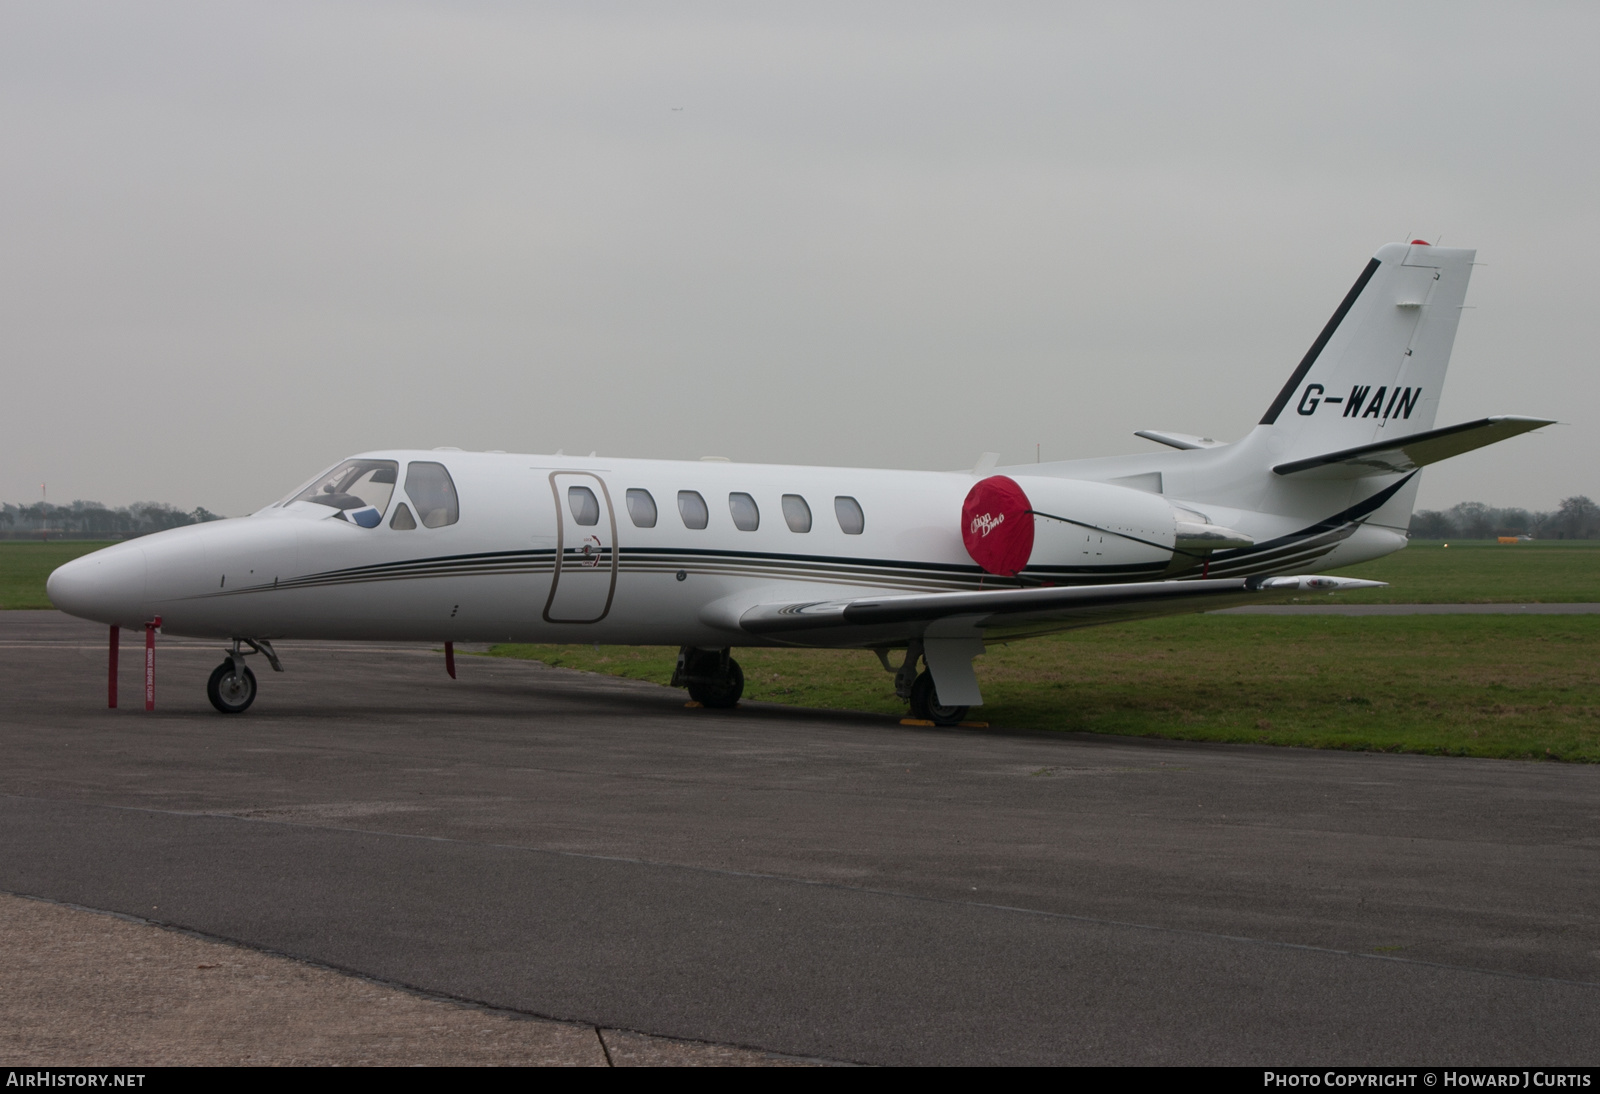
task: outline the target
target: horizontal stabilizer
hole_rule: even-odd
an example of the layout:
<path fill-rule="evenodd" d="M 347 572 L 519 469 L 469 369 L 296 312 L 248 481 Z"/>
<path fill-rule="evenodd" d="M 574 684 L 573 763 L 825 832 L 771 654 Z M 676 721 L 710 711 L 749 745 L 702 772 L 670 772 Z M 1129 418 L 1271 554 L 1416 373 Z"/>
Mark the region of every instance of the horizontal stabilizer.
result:
<path fill-rule="evenodd" d="M 1274 594 L 1310 591 L 1326 592 L 1381 587 L 1383 582 L 1315 575 L 1160 581 L 1107 585 L 993 590 L 863 598 L 830 601 L 756 605 L 740 613 L 737 626 L 745 632 L 775 639 L 844 644 L 880 642 L 920 636 L 938 621 L 957 621 L 969 629 L 1042 624 L 1089 625 L 1187 610 L 1202 611 L 1245 603 Z"/>
<path fill-rule="evenodd" d="M 1296 475 L 1315 478 L 1350 479 L 1370 476 L 1408 473 L 1424 466 L 1554 423 L 1548 419 L 1505 415 L 1412 434 L 1404 437 L 1380 441 L 1274 466 L 1273 471 L 1279 475 Z"/>
<path fill-rule="evenodd" d="M 1212 438 L 1168 431 L 1150 430 L 1135 431 L 1135 436 L 1181 450 L 1205 449 L 1223 446 L 1230 442 L 1217 441 Z"/>

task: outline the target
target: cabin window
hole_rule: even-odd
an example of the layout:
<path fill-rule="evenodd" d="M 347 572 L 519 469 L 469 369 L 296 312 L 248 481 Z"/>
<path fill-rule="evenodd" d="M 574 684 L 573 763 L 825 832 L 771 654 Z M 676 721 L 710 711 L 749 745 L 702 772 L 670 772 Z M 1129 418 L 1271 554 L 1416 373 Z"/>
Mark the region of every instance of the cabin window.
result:
<path fill-rule="evenodd" d="M 568 490 L 568 504 L 576 524 L 583 526 L 593 526 L 599 523 L 600 509 L 598 501 L 593 491 L 585 486 L 570 486 Z"/>
<path fill-rule="evenodd" d="M 678 505 L 681 517 L 685 526 L 691 529 L 704 529 L 708 526 L 709 514 L 708 508 L 702 496 L 698 492 L 685 490 L 678 492 Z"/>
<path fill-rule="evenodd" d="M 443 464 L 430 461 L 417 461 L 409 464 L 405 484 L 405 492 L 415 507 L 425 528 L 435 528 L 455 524 L 459 518 L 459 506 L 457 494 L 451 478 Z"/>
<path fill-rule="evenodd" d="M 406 502 L 400 502 L 397 506 L 395 512 L 390 521 L 390 528 L 398 530 L 413 530 L 418 526 Z"/>
<path fill-rule="evenodd" d="M 337 510 L 336 516 L 366 528 L 377 527 L 393 494 L 399 466 L 396 461 L 357 459 L 346 461 L 291 499 L 327 506 Z"/>
<path fill-rule="evenodd" d="M 652 528 L 656 525 L 658 517 L 657 509 L 652 495 L 645 489 L 632 488 L 626 491 L 626 502 L 629 515 L 635 527 Z"/>
<path fill-rule="evenodd" d="M 759 510 L 753 497 L 747 493 L 729 493 L 729 507 L 735 526 L 742 531 L 756 531 L 760 524 Z"/>
<path fill-rule="evenodd" d="M 856 535 L 862 534 L 864 527 L 864 512 L 855 498 L 847 496 L 836 496 L 835 501 L 835 511 L 841 530 L 847 534 Z"/>
<path fill-rule="evenodd" d="M 808 505 L 802 496 L 795 494 L 784 494 L 782 498 L 782 510 L 786 523 L 791 531 L 797 533 L 806 533 L 811 530 L 812 516 Z"/>

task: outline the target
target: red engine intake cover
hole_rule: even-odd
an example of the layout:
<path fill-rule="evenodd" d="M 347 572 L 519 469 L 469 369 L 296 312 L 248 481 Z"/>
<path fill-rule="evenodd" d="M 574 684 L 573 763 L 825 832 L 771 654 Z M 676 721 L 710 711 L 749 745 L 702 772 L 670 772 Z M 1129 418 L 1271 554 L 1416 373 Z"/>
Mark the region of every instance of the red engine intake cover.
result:
<path fill-rule="evenodd" d="M 1006 476 L 991 476 L 975 484 L 965 499 L 962 516 L 962 535 L 968 554 L 986 571 L 995 575 L 1015 576 L 1027 565 L 1034 545 L 1034 521 L 1029 500 L 1019 484 Z"/>

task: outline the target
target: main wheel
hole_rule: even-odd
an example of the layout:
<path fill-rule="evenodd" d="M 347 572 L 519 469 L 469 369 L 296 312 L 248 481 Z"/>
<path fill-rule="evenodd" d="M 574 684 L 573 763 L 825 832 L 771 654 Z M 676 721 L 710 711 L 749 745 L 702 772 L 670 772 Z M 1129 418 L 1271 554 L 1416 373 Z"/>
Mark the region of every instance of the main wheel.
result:
<path fill-rule="evenodd" d="M 707 708 L 722 709 L 735 707 L 742 695 L 744 684 L 742 670 L 736 661 L 730 658 L 727 662 L 727 672 L 716 682 L 693 682 L 688 685 L 690 697 Z"/>
<path fill-rule="evenodd" d="M 912 717 L 929 721 L 941 726 L 954 726 L 966 719 L 969 710 L 968 706 L 944 706 L 939 704 L 933 678 L 929 672 L 924 671 L 915 678 L 911 689 L 910 702 Z"/>
<path fill-rule="evenodd" d="M 207 697 L 217 710 L 224 713 L 240 713 L 252 705 L 257 693 L 257 681 L 251 669 L 246 667 L 236 670 L 234 661 L 230 658 L 219 665 L 210 676 L 207 686 Z"/>

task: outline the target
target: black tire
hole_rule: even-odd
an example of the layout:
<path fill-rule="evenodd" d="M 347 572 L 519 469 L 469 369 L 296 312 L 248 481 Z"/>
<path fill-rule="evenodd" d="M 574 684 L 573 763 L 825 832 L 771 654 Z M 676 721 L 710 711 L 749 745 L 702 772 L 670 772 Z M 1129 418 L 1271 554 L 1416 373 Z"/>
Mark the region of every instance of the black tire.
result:
<path fill-rule="evenodd" d="M 730 658 L 727 662 L 727 670 L 723 678 L 715 682 L 693 682 L 689 684 L 688 689 L 691 698 L 707 708 L 716 709 L 728 709 L 736 706 L 742 695 L 744 684 L 742 670 L 736 661 Z"/>
<path fill-rule="evenodd" d="M 247 666 L 242 668 L 242 674 L 236 674 L 234 663 L 231 658 L 218 665 L 207 682 L 207 696 L 213 706 L 220 712 L 230 714 L 241 713 L 253 703 L 257 693 L 257 681 L 251 669 Z"/>
<path fill-rule="evenodd" d="M 930 673 L 924 671 L 915 678 L 911 690 L 910 701 L 912 717 L 942 726 L 954 726 L 965 720 L 969 711 L 968 706 L 943 706 L 938 703 L 933 679 Z"/>

